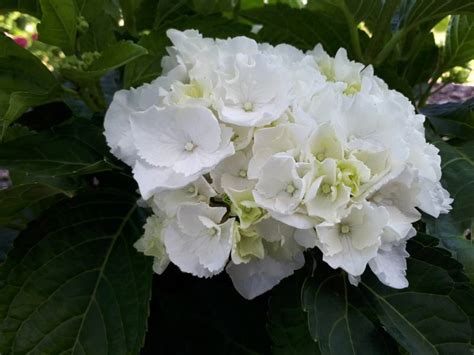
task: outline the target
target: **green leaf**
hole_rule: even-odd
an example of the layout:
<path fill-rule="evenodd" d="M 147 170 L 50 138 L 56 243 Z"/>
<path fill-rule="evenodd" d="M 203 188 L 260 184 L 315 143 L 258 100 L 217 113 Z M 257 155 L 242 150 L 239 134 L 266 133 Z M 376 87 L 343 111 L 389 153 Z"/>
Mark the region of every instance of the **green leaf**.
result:
<path fill-rule="evenodd" d="M 392 32 L 392 20 L 401 0 L 385 0 L 380 10 L 368 15 L 364 20 L 364 22 L 367 27 L 372 33 L 372 37 L 371 37 L 365 53 L 366 62 L 372 63 L 375 58 L 376 54 L 380 52 L 391 36 Z"/>
<path fill-rule="evenodd" d="M 313 49 L 317 43 L 321 43 L 328 53 L 333 54 L 341 47 L 350 48 L 351 44 L 349 32 L 345 23 L 339 19 L 330 16 L 322 12 L 315 12 L 307 10 L 300 10 L 281 5 L 278 5 L 242 11 L 240 15 L 256 24 L 264 25 L 257 35 L 257 39 L 262 42 L 268 42 L 272 44 L 287 43 L 295 46 L 300 49 L 305 50 Z"/>
<path fill-rule="evenodd" d="M 457 283 L 467 283 L 469 280 L 465 273 L 465 269 L 463 265 L 452 257 L 451 252 L 438 246 L 439 244 L 439 239 L 433 236 L 424 233 L 418 232 L 415 238 L 411 238 L 407 246 L 409 252 L 412 258 L 423 261 L 427 261 L 431 264 L 444 269 L 448 272 L 451 278 Z"/>
<path fill-rule="evenodd" d="M 465 313 L 470 318 L 471 328 L 474 329 L 474 304 L 471 299 L 474 299 L 474 288 L 472 284 L 466 284 L 467 278 L 464 273 L 465 269 L 463 265 L 452 258 L 450 252 L 444 249 L 434 247 L 440 243 L 437 238 L 422 233 L 418 233 L 417 237 L 410 240 L 408 244 L 408 250 L 414 259 L 429 261 L 429 263 L 445 269 L 456 283 L 456 287 L 449 295 Z M 474 344 L 474 331 L 471 334 L 471 344 Z"/>
<path fill-rule="evenodd" d="M 124 65 L 148 53 L 147 50 L 141 46 L 129 41 L 123 41 L 107 48 L 101 53 L 100 57 L 95 60 L 88 66 L 86 70 L 72 69 L 62 69 L 61 71 L 64 76 L 76 82 L 87 82 L 96 81 L 107 73 Z"/>
<path fill-rule="evenodd" d="M 277 286 L 273 289 L 270 297 L 267 328 L 272 342 L 272 354 L 279 355 L 292 355 L 319 354 L 319 348 L 317 344 L 311 337 L 308 331 L 308 324 L 306 314 L 302 309 L 301 294 L 303 283 L 307 272 L 303 270 L 290 277 L 285 279 Z"/>
<path fill-rule="evenodd" d="M 6 190 L 0 190 L 0 225 L 17 226 L 21 227 L 24 223 L 23 212 L 26 208 L 36 207 L 43 201 L 57 195 L 72 196 L 81 185 L 80 181 L 77 177 L 84 174 L 95 173 L 107 170 L 111 170 L 113 166 L 105 160 L 109 150 L 105 144 L 101 129 L 85 121 L 80 121 L 37 134 L 28 134 L 9 141 L 0 145 L 0 166 L 8 169 L 14 185 Z"/>
<path fill-rule="evenodd" d="M 161 25 L 167 21 L 182 15 L 190 14 L 191 12 L 188 5 L 189 1 L 187 0 L 160 0 L 156 6 L 156 13 L 152 22 L 153 27 L 157 28 Z M 138 18 L 141 23 L 146 15 L 147 9 L 146 4 L 146 0 L 145 0 L 139 10 Z"/>
<path fill-rule="evenodd" d="M 455 282 L 448 271 L 425 260 L 418 260 L 413 257 L 408 259 L 407 276 L 410 286 L 403 290 L 393 289 L 385 286 L 373 275 L 365 275 L 359 287 L 364 288 L 376 309 L 377 315 L 387 332 L 391 335 L 409 352 L 415 354 L 470 354 L 470 343 L 472 331 L 469 317 L 457 302 L 456 292 L 457 288 Z M 471 302 L 465 299 L 464 303 Z"/>
<path fill-rule="evenodd" d="M 64 96 L 64 92 L 61 86 L 59 85 L 53 86 L 50 90 L 41 93 L 25 92 L 15 92 L 10 95 L 8 108 L 2 119 L 3 123 L 3 129 L 5 129 L 31 107 L 33 107 L 49 103 L 59 101 Z"/>
<path fill-rule="evenodd" d="M 442 184 L 449 191 L 451 196 L 454 200 L 451 211 L 447 214 L 441 215 L 436 219 L 429 217 L 425 217 L 428 233 L 440 239 L 442 245 L 452 251 L 456 258 L 465 266 L 467 275 L 474 281 L 474 245 L 472 238 L 468 239 L 469 233 L 472 233 L 474 222 L 474 141 L 470 141 L 457 145 L 451 145 L 438 138 L 431 139 L 431 142 L 439 148 L 442 160 Z"/>
<path fill-rule="evenodd" d="M 386 352 L 387 347 L 381 330 L 362 312 L 363 308 L 356 294 L 359 290 L 348 284 L 347 276 L 343 272 L 333 273 L 326 273 L 317 268 L 315 272 L 317 277 L 308 278 L 305 283 L 303 300 L 305 312 L 308 312 L 309 330 L 313 337 L 318 343 L 322 354 L 380 354 Z"/>
<path fill-rule="evenodd" d="M 182 16 L 195 14 L 190 5 L 191 0 L 162 0 L 158 1 L 154 0 L 141 0 L 138 4 L 134 12 L 137 32 L 147 31 L 158 28 L 163 24 L 169 20 L 175 20 Z"/>
<path fill-rule="evenodd" d="M 16 185 L 8 189 L 0 190 L 0 226 L 4 226 L 13 219 L 24 209 L 42 200 L 60 193 L 70 196 L 72 196 L 72 192 L 52 185 L 37 183 L 32 183 L 30 184 Z"/>
<path fill-rule="evenodd" d="M 0 13 L 2 12 L 17 11 L 29 14 L 39 18 L 41 13 L 40 5 L 38 0 L 3 0 L 0 4 Z"/>
<path fill-rule="evenodd" d="M 223 12 L 228 12 L 232 11 L 234 7 L 236 2 L 232 0 L 192 0 L 193 7 L 196 12 L 200 14 L 207 15 L 214 13 Z"/>
<path fill-rule="evenodd" d="M 136 12 L 143 0 L 119 0 L 123 15 L 124 19 L 125 27 L 130 33 L 135 34 L 137 29 Z"/>
<path fill-rule="evenodd" d="M 455 16 L 451 17 L 448 27 L 443 55 L 442 66 L 445 71 L 455 66 L 465 66 L 470 60 L 474 59 L 474 14 L 469 15 Z"/>
<path fill-rule="evenodd" d="M 7 254 L 11 249 L 12 248 L 14 239 L 18 236 L 19 232 L 17 230 L 13 229 L 6 228 L 0 227 L 0 264 L 4 262 L 6 260 Z"/>
<path fill-rule="evenodd" d="M 16 139 L 20 137 L 25 136 L 32 134 L 35 132 L 24 126 L 16 124 L 9 127 L 6 132 L 3 138 L 3 142 L 4 142 Z"/>
<path fill-rule="evenodd" d="M 84 121 L 78 122 L 55 128 L 47 132 L 25 136 L 12 141 L 6 142 L 0 145 L 0 166 L 8 169 L 14 184 L 20 184 L 38 182 L 49 182 L 55 178 L 63 178 L 107 170 L 113 167 L 106 159 L 108 149 L 102 134 L 102 129 Z"/>
<path fill-rule="evenodd" d="M 474 243 L 472 239 L 473 238 L 469 239 L 460 237 L 443 237 L 441 240 L 441 244 L 452 252 L 456 259 L 460 261 L 464 265 L 466 275 L 470 278 L 471 282 L 474 282 Z"/>
<path fill-rule="evenodd" d="M 474 12 L 474 2 L 471 1 L 459 0 L 402 0 L 401 8 L 402 22 L 405 27 L 413 28 L 422 23 L 430 22 L 434 23 L 449 15 L 466 14 L 464 13 Z"/>
<path fill-rule="evenodd" d="M 34 223 L 17 238 L 5 264 L 0 267 L 1 290 L 0 295 L 0 327 L 2 336 L 0 340 L 0 352 L 7 353 L 57 354 L 67 352 L 74 354 L 138 354 L 141 347 L 146 328 L 151 287 L 152 266 L 151 260 L 136 252 L 132 245 L 142 233 L 143 218 L 137 211 L 135 198 L 96 192 L 93 197 L 87 195 L 59 204 L 46 213 L 39 221 Z"/>
<path fill-rule="evenodd" d="M 448 238 L 430 237 L 436 240 L 436 244 L 440 243 L 441 246 L 447 248 L 450 252 L 444 249 L 438 249 L 438 254 L 430 257 L 431 262 L 435 261 L 437 266 L 441 266 L 449 271 L 451 276 L 458 281 L 467 281 L 466 277 L 467 277 L 474 281 L 474 244 L 472 241 L 465 238 L 458 238 L 456 237 Z M 458 261 L 456 266 L 453 262 L 455 260 L 451 258 L 451 252 Z M 441 252 L 445 252 L 445 256 L 440 256 Z M 450 269 L 447 268 L 451 265 Z"/>
<path fill-rule="evenodd" d="M 41 7 L 43 15 L 41 22 L 38 26 L 38 30 L 41 41 L 59 47 L 67 54 L 73 54 L 75 51 L 75 46 L 77 30 L 77 15 L 74 0 L 40 0 Z"/>
<path fill-rule="evenodd" d="M 323 11 L 340 16 L 345 16 L 341 11 L 344 8 L 346 8 L 357 24 L 372 17 L 376 17 L 381 12 L 384 2 L 380 0 L 343 0 L 339 1 L 325 0 L 310 0 L 307 5 L 308 10 Z"/>
<path fill-rule="evenodd" d="M 413 35 L 413 44 L 416 48 L 416 51 L 406 60 L 401 60 L 397 63 L 399 68 L 403 68 L 399 72 L 403 78 L 405 78 L 412 88 L 419 84 L 425 84 L 431 78 L 438 65 L 440 48 L 436 45 L 433 33 L 429 32 L 427 33 L 419 32 Z"/>
<path fill-rule="evenodd" d="M 430 105 L 426 106 L 422 109 L 422 113 L 426 116 L 435 129 L 440 135 L 452 138 L 457 138 L 469 140 L 474 138 L 474 97 L 462 103 L 448 103 L 440 105 Z"/>
<path fill-rule="evenodd" d="M 358 30 L 358 26 L 360 22 L 365 21 L 369 23 L 379 19 L 381 15 L 384 6 L 384 2 L 380 0 L 340 0 L 336 1 L 324 0 L 315 0 L 308 3 L 308 8 L 318 11 L 321 11 L 334 18 L 344 19 L 347 30 L 351 36 L 351 43 L 354 56 L 359 62 L 364 60 L 360 43 L 361 34 L 366 34 Z M 384 33 L 387 29 L 386 23 L 380 23 L 380 31 Z"/>
<path fill-rule="evenodd" d="M 57 84 L 57 81 L 53 74 L 44 66 L 40 60 L 30 52 L 18 45 L 11 39 L 2 33 L 0 36 L 0 74 L 0 89 L 5 92 L 22 91 L 33 91 L 35 92 L 42 91 Z"/>
<path fill-rule="evenodd" d="M 217 15 L 210 15 L 206 16 L 198 15 L 192 16 L 182 16 L 175 20 L 167 22 L 167 23 L 159 28 L 159 30 L 165 31 L 169 28 L 173 28 L 181 30 L 185 30 L 190 28 L 198 30 L 204 37 L 208 37 L 226 39 L 229 37 L 243 36 L 243 35 L 251 37 L 252 35 L 250 25 L 239 22 Z"/>
<path fill-rule="evenodd" d="M 54 76 L 42 63 L 37 57 L 27 50 L 19 46 L 9 38 L 0 33 L 0 121 L 2 125 L 3 134 L 7 126 L 21 116 L 28 108 L 60 99 L 63 94 L 62 88 Z"/>
<path fill-rule="evenodd" d="M 161 59 L 166 53 L 166 46 L 169 45 L 169 41 L 165 34 L 157 31 L 153 31 L 148 35 L 144 36 L 139 40 L 138 44 L 147 49 L 148 54 L 126 65 L 124 72 L 124 88 L 136 87 L 146 82 L 149 82 L 157 78 L 161 73 Z"/>
<path fill-rule="evenodd" d="M 264 0 L 241 0 L 240 3 L 240 8 L 243 10 L 261 7 L 265 6 L 265 4 Z"/>
<path fill-rule="evenodd" d="M 474 141 L 470 141 L 457 145 L 451 145 L 438 138 L 430 140 L 440 149 L 442 161 L 442 185 L 449 191 L 451 196 L 454 200 L 450 213 L 446 215 L 442 215 L 437 219 L 430 223 L 432 234 L 442 237 L 459 237 L 465 235 L 466 231 L 471 228 L 474 220 Z"/>
<path fill-rule="evenodd" d="M 109 14 L 108 8 L 111 7 L 118 12 L 119 10 L 118 6 L 113 1 L 107 0 L 76 0 L 77 10 L 78 16 L 82 16 L 87 23 L 87 27 L 82 29 L 78 32 L 76 44 L 77 48 L 81 53 L 88 52 L 100 52 L 117 42 L 114 31 L 118 30 L 118 20 Z"/>

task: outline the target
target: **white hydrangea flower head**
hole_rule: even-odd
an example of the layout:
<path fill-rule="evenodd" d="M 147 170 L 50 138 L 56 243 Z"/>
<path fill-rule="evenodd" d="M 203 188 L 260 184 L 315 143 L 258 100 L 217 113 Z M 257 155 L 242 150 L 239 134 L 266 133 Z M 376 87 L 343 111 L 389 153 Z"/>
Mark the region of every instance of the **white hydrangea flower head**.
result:
<path fill-rule="evenodd" d="M 304 264 L 306 249 L 318 248 L 324 261 L 332 267 L 345 270 L 351 283 L 357 284 L 368 267 L 383 284 L 394 288 L 408 287 L 406 242 L 417 234 L 412 224 L 421 218 L 420 210 L 435 217 L 448 212 L 453 201 L 441 184 L 441 162 L 438 150 L 425 140 L 424 118 L 402 94 L 392 90 L 374 74 L 372 67 L 351 61 L 342 47 L 333 58 L 319 45 L 307 52 L 285 44 L 274 46 L 245 37 L 218 39 L 205 38 L 196 30 L 179 31 L 173 29 L 166 31 L 172 43 L 162 61 L 162 76 L 140 87 L 117 92 L 105 118 L 105 136 L 113 154 L 131 167 L 144 205 L 151 208 L 153 214 L 147 221 L 144 235 L 134 244 L 137 250 L 154 258 L 154 271 L 161 274 L 170 261 L 186 272 L 201 277 L 210 277 L 226 270 L 238 292 L 249 300 L 269 290 Z"/>

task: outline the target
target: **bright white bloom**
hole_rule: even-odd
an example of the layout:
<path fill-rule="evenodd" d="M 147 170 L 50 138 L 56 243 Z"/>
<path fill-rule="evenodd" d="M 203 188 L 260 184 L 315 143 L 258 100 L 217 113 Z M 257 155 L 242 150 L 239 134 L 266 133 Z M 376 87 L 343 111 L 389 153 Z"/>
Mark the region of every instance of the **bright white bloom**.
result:
<path fill-rule="evenodd" d="M 262 170 L 261 176 L 256 184 L 254 192 L 254 196 L 256 203 L 271 211 L 283 214 L 290 214 L 294 212 L 302 201 L 305 193 L 305 185 L 303 180 L 298 173 L 298 167 L 293 157 L 285 154 L 277 154 L 268 159 Z"/>
<path fill-rule="evenodd" d="M 174 107 L 159 108 L 152 107 L 146 111 L 133 114 L 131 120 L 131 128 L 140 164 L 134 171 L 137 180 L 142 194 L 145 199 L 149 198 L 153 193 L 158 192 L 166 188 L 174 188 L 183 186 L 196 179 L 202 174 L 207 172 L 226 157 L 234 153 L 234 149 L 230 139 L 232 135 L 232 129 L 221 126 L 210 110 L 199 107 L 188 107 L 184 108 Z M 148 171 L 153 181 L 142 177 Z"/>
<path fill-rule="evenodd" d="M 276 153 L 285 152 L 293 156 L 299 155 L 302 147 L 302 143 L 307 139 L 308 133 L 307 127 L 295 124 L 283 124 L 275 127 L 259 129 L 254 133 L 253 156 L 250 160 L 248 170 L 248 176 L 250 179 L 254 179 L 258 178 L 264 165 L 269 158 Z"/>
<path fill-rule="evenodd" d="M 307 190 L 305 198 L 305 205 L 310 216 L 319 217 L 330 222 L 338 222 L 344 213 L 347 204 L 350 200 L 351 188 L 345 185 L 341 179 L 342 173 L 338 168 L 336 160 L 329 158 L 318 164 L 316 170 L 317 177 Z"/>
<path fill-rule="evenodd" d="M 225 159 L 214 168 L 210 173 L 212 180 L 213 187 L 220 193 L 224 192 L 225 188 L 229 188 L 241 190 L 254 184 L 248 180 L 248 167 L 250 156 L 250 152 L 240 151 L 230 157 Z"/>
<path fill-rule="evenodd" d="M 376 256 L 379 248 L 382 244 L 381 237 L 384 227 L 387 223 L 388 219 L 388 214 L 385 208 L 381 207 L 376 207 L 366 203 L 362 205 L 352 207 L 350 214 L 346 217 L 342 219 L 340 223 L 334 224 L 324 222 L 315 227 L 319 238 L 316 240 L 316 244 L 323 253 L 323 260 L 329 264 L 333 268 L 341 268 L 353 276 L 360 276 L 364 271 L 368 262 Z"/>
<path fill-rule="evenodd" d="M 200 277 L 208 277 L 221 272 L 224 268 L 231 252 L 234 223 L 234 219 L 229 219 L 223 223 L 221 223 L 223 217 L 227 209 L 220 207 L 210 207 L 206 204 L 200 203 L 198 204 L 184 204 L 179 207 L 176 217 L 165 228 L 163 232 L 164 237 L 164 241 L 170 260 L 184 271 Z"/>
<path fill-rule="evenodd" d="M 184 203 L 193 203 L 203 202 L 208 203 L 210 202 L 210 198 L 216 196 L 217 194 L 208 182 L 201 176 L 195 181 L 184 187 L 179 189 L 167 190 L 162 191 L 155 194 L 151 203 L 155 213 L 159 214 L 161 210 L 170 218 L 175 217 L 178 209 Z"/>
<path fill-rule="evenodd" d="M 224 122 L 230 123 L 241 126 L 262 126 L 268 124 L 277 119 L 289 105 L 289 89 L 287 83 L 288 74 L 285 67 L 275 66 L 270 59 L 262 55 L 249 56 L 244 54 L 239 53 L 234 57 L 233 66 L 229 73 L 224 76 L 218 86 L 219 97 L 217 103 L 220 119 Z"/>
<path fill-rule="evenodd" d="M 163 103 L 170 106 L 176 105 L 177 106 L 198 106 L 209 107 L 212 103 L 212 85 L 208 79 L 203 79 L 199 80 L 193 80 L 189 83 L 184 83 L 180 81 L 176 81 L 171 85 L 169 93 L 163 94 Z"/>
<path fill-rule="evenodd" d="M 375 76 L 372 68 L 350 60 L 342 47 L 333 58 L 318 44 L 313 50 L 305 52 L 285 44 L 274 46 L 244 37 L 221 39 L 205 38 L 196 30 L 179 31 L 171 29 L 166 32 L 172 43 L 162 61 L 162 76 L 138 88 L 117 92 L 105 118 L 105 136 L 113 154 L 131 167 L 141 195 L 141 204 L 150 207 L 154 214 L 147 220 L 144 236 L 135 243 L 136 250 L 154 257 L 154 271 L 161 274 L 170 261 L 184 271 L 200 277 L 210 277 L 226 269 L 236 289 L 246 298 L 251 299 L 269 290 L 304 264 L 304 250 L 319 247 L 327 264 L 346 271 L 352 284 L 357 284 L 368 266 L 383 284 L 396 288 L 407 287 L 406 242 L 417 234 L 412 224 L 421 218 L 420 210 L 435 217 L 450 210 L 452 200 L 441 184 L 441 161 L 437 148 L 425 141 L 424 121 L 407 98 L 393 90 Z"/>
<path fill-rule="evenodd" d="M 391 245 L 385 248 L 380 248 L 377 255 L 373 259 L 369 261 L 369 265 L 373 273 L 378 277 L 381 282 L 390 287 L 400 289 L 408 286 L 408 281 L 406 278 L 406 267 L 407 269 L 406 259 L 409 255 L 405 248 L 406 248 L 405 242 L 398 245 Z"/>
<path fill-rule="evenodd" d="M 284 278 L 292 275 L 294 271 L 302 267 L 304 263 L 304 257 L 302 253 L 303 247 L 296 242 L 297 236 L 301 234 L 301 239 L 315 239 L 316 236 L 313 230 L 299 230 L 291 227 L 272 219 L 265 219 L 255 225 L 252 231 L 254 238 L 260 238 L 264 247 L 263 256 L 259 255 L 249 258 L 243 262 L 233 257 L 226 270 L 230 276 L 235 287 L 245 298 L 251 299 L 267 291 L 272 288 Z"/>
<path fill-rule="evenodd" d="M 105 136 L 108 144 L 111 148 L 112 153 L 132 167 L 136 159 L 136 149 L 130 126 L 130 121 L 131 115 L 135 112 L 145 111 L 154 105 L 159 105 L 162 100 L 161 94 L 169 89 L 174 80 L 181 80 L 185 78 L 185 69 L 181 66 L 177 66 L 166 76 L 160 77 L 149 84 L 145 84 L 139 88 L 128 90 L 122 90 L 118 91 L 114 94 L 114 98 L 107 112 L 104 120 Z"/>

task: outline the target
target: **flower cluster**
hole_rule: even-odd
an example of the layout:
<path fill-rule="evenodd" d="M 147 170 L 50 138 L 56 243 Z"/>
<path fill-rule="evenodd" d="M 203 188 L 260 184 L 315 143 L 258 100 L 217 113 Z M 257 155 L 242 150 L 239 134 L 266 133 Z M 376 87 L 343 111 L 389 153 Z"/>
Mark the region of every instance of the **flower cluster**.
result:
<path fill-rule="evenodd" d="M 372 68 L 349 60 L 343 48 L 332 58 L 319 45 L 305 53 L 289 45 L 259 44 L 245 36 L 224 40 L 204 38 L 196 31 L 168 30 L 172 44 L 162 61 L 163 75 L 139 88 L 117 92 L 105 119 L 105 135 L 113 153 L 132 167 L 142 198 L 154 212 L 145 225 L 145 235 L 134 245 L 140 252 L 154 257 L 154 271 L 161 274 L 171 261 L 183 271 L 201 277 L 210 277 L 226 270 L 238 291 L 246 298 L 253 298 L 268 290 L 304 264 L 303 251 L 317 247 L 330 267 L 344 269 L 355 285 L 368 265 L 382 283 L 395 288 L 407 287 L 405 242 L 416 234 L 411 224 L 420 219 L 420 210 L 433 216 L 448 212 L 452 201 L 439 182 L 441 174 L 439 151 L 425 140 L 422 115 L 417 114 L 409 101 L 374 75 Z"/>

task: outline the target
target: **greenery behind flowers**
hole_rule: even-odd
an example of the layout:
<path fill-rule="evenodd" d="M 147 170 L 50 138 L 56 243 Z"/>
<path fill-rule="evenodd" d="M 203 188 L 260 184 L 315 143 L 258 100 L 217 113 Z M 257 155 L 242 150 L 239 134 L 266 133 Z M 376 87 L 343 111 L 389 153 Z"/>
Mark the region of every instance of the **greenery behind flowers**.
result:
<path fill-rule="evenodd" d="M 0 33 L 0 166 L 9 170 L 13 186 L 0 192 L 0 331 L 0 353 L 59 353 L 63 352 L 101 354 L 165 353 L 267 354 L 380 354 L 384 353 L 445 354 L 470 354 L 474 340 L 474 248 L 470 234 L 474 219 L 474 98 L 463 103 L 424 106 L 437 81 L 461 82 L 467 79 L 468 63 L 474 59 L 474 2 L 462 0 L 360 0 L 267 1 L 251 0 L 38 0 L 0 2 L 2 31 L 28 40 L 25 49 Z M 102 134 L 102 119 L 113 92 L 154 80 L 161 72 L 160 60 L 169 44 L 164 32 L 169 28 L 196 28 L 209 37 L 250 36 L 261 42 L 288 43 L 306 51 L 320 42 L 331 55 L 340 47 L 346 47 L 350 58 L 375 67 L 375 72 L 393 88 L 403 92 L 427 117 L 427 138 L 442 151 L 443 183 L 454 199 L 453 211 L 435 220 L 426 217 L 417 227 L 420 234 L 409 243 L 408 289 L 393 290 L 379 284 L 368 271 L 357 289 L 347 284 L 346 276 L 323 265 L 317 252 L 307 254 L 306 267 L 267 294 L 251 302 L 240 299 L 224 275 L 208 280 L 197 280 L 172 268 L 162 276 L 153 278 L 149 259 L 135 252 L 131 244 L 141 235 L 146 211 L 136 208 L 135 184 L 129 170 L 110 155 Z M 444 35 L 439 36 L 439 27 L 448 26 Z M 258 31 L 251 31 L 254 24 L 264 26 Z M 38 40 L 32 40 L 37 28 Z"/>

